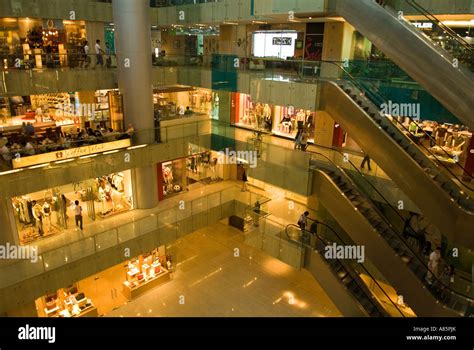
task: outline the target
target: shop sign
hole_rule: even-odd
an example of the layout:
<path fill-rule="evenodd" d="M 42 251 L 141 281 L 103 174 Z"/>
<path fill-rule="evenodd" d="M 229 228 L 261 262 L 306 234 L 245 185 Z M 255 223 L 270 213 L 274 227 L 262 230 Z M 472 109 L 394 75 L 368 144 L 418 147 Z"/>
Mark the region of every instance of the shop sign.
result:
<path fill-rule="evenodd" d="M 429 30 L 433 29 L 433 23 L 429 22 L 413 22 L 412 25 L 419 29 L 429 29 Z"/>
<path fill-rule="evenodd" d="M 290 37 L 274 37 L 273 40 L 273 45 L 278 45 L 276 46 L 284 45 L 291 46 L 292 44 L 292 38 Z"/>
<path fill-rule="evenodd" d="M 56 161 L 69 159 L 118 149 L 130 147 L 131 143 L 130 139 L 121 140 L 75 148 L 42 154 L 24 157 L 20 157 L 12 161 L 14 169 L 22 168 Z"/>

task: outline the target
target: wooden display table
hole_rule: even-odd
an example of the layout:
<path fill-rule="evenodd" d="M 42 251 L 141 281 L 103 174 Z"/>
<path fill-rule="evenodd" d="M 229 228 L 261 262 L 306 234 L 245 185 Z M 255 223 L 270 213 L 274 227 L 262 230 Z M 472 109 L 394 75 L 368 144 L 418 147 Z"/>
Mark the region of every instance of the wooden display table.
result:
<path fill-rule="evenodd" d="M 141 282 L 137 285 L 133 286 L 127 281 L 122 284 L 122 292 L 127 299 L 131 300 L 151 289 L 157 286 L 167 282 L 170 280 L 170 272 L 162 267 L 161 272 L 153 278 L 151 278 L 145 281 Z"/>

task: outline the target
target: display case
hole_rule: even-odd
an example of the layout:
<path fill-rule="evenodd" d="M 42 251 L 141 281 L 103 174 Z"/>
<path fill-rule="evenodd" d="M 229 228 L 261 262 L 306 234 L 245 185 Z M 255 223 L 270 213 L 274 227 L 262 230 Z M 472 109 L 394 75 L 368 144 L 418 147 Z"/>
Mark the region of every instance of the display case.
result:
<path fill-rule="evenodd" d="M 61 289 L 54 293 L 46 295 L 36 300 L 36 304 L 38 312 L 38 316 L 43 317 L 97 317 L 99 312 L 90 299 L 86 297 L 85 293 L 79 292 L 76 285 L 73 285 L 69 287 Z"/>
<path fill-rule="evenodd" d="M 131 300 L 149 290 L 170 280 L 170 271 L 162 266 L 164 264 L 164 260 L 159 258 L 157 251 L 145 257 L 141 257 L 128 262 L 126 269 L 126 281 L 123 281 L 122 292 L 127 299 Z"/>

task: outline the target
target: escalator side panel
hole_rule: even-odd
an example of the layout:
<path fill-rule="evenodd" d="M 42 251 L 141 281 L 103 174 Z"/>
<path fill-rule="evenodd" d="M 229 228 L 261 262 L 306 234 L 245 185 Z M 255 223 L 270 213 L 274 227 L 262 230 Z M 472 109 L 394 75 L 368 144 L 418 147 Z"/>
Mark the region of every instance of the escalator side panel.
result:
<path fill-rule="evenodd" d="M 321 202 L 328 211 L 338 222 L 356 244 L 365 246 L 365 252 L 367 257 L 381 272 L 391 285 L 393 285 L 399 294 L 403 295 L 405 300 L 415 312 L 419 316 L 434 317 L 451 316 L 455 316 L 454 312 L 437 303 L 435 299 L 418 278 L 395 253 L 388 244 L 353 205 L 350 201 L 341 194 L 340 190 L 327 174 L 322 171 L 316 170 L 313 179 L 313 193 Z"/>
<path fill-rule="evenodd" d="M 341 313 L 345 317 L 368 317 L 367 312 L 363 309 L 359 303 L 344 286 L 321 256 L 311 249 L 306 249 L 306 262 L 305 267 L 321 285 Z"/>
<path fill-rule="evenodd" d="M 474 129 L 474 117 L 472 113 L 472 106 L 474 106 L 474 74 L 464 67 L 455 68 L 449 58 L 440 54 L 439 49 L 419 32 L 403 23 L 372 0 L 337 0 L 336 11 L 400 67 L 419 83 L 460 120 L 473 131 Z"/>
<path fill-rule="evenodd" d="M 370 156 L 413 201 L 439 230 L 452 241 L 467 247 L 474 248 L 474 237 L 473 233 L 474 217 L 461 209 L 450 198 L 444 190 L 437 186 L 429 175 L 388 135 L 334 82 L 324 80 L 321 87 L 321 104 L 320 109 L 324 110 L 340 123 L 343 127 Z"/>

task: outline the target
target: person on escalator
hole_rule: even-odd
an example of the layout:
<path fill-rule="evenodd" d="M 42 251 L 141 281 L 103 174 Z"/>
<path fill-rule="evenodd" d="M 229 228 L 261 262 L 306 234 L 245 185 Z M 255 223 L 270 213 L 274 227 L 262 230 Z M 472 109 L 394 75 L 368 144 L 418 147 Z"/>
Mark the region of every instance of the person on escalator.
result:
<path fill-rule="evenodd" d="M 364 157 L 362 162 L 360 166 L 363 170 L 366 163 L 367 163 L 368 169 L 370 172 L 371 170 L 371 160 L 369 155 L 367 153 Z"/>
<path fill-rule="evenodd" d="M 309 212 L 307 211 L 305 211 L 300 217 L 297 223 L 301 230 L 305 230 L 307 223 L 307 219 L 309 215 Z"/>
<path fill-rule="evenodd" d="M 438 247 L 430 254 L 429 258 L 428 267 L 428 272 L 426 277 L 427 281 L 430 285 L 433 283 L 433 277 L 437 278 L 438 276 L 438 267 L 441 260 L 441 249 L 442 248 Z"/>

